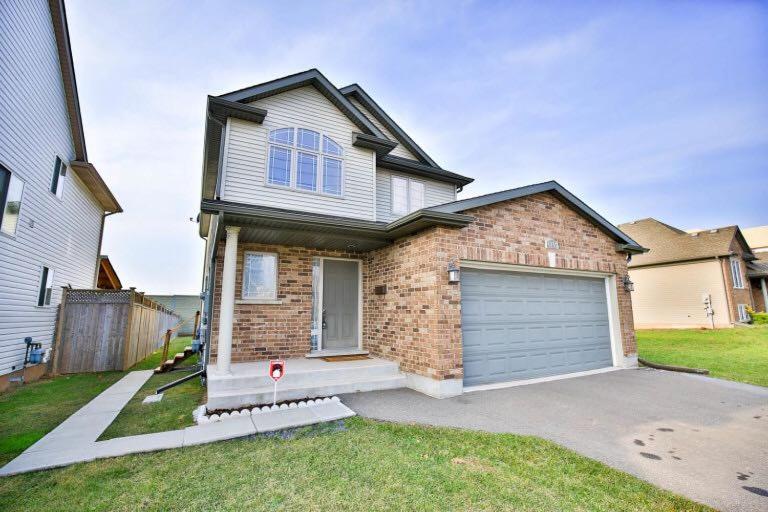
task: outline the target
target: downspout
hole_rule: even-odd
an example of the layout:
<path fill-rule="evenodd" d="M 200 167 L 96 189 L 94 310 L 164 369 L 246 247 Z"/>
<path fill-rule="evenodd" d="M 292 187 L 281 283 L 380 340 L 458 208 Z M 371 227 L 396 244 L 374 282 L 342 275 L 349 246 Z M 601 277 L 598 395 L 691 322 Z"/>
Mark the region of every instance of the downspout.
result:
<path fill-rule="evenodd" d="M 93 287 L 94 289 L 98 287 L 98 277 L 100 269 L 100 263 L 101 251 L 103 239 L 103 235 L 106 217 L 107 217 L 119 212 L 103 212 L 101 218 L 100 230 L 99 237 L 99 241 L 97 249 L 96 260 L 96 265 L 93 283 Z"/>

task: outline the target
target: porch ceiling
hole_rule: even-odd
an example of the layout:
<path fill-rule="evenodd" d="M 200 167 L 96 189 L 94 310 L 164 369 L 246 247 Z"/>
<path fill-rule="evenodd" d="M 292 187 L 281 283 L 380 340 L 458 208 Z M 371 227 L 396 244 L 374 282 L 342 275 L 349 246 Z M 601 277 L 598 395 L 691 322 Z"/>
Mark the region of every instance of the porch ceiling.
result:
<path fill-rule="evenodd" d="M 220 215 L 218 239 L 224 238 L 224 226 L 233 225 L 242 227 L 237 239 L 243 242 L 298 246 L 326 249 L 365 252 L 386 246 L 396 239 L 436 225 L 466 226 L 474 217 L 460 214 L 446 214 L 420 210 L 391 223 L 378 222 L 272 208 L 221 201 L 211 201 L 203 200 L 201 207 L 203 212 Z"/>

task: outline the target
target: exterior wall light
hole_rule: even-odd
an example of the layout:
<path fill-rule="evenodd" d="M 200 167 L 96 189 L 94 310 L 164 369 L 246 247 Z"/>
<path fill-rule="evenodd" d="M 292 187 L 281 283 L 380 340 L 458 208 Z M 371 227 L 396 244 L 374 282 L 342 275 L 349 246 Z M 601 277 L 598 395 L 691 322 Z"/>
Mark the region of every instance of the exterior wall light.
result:
<path fill-rule="evenodd" d="M 628 274 L 626 274 L 623 278 L 622 280 L 624 288 L 626 291 L 630 292 L 634 291 L 634 284 L 631 280 Z"/>
<path fill-rule="evenodd" d="M 460 279 L 460 271 L 458 267 L 451 261 L 448 266 L 448 279 L 449 283 L 459 283 Z"/>

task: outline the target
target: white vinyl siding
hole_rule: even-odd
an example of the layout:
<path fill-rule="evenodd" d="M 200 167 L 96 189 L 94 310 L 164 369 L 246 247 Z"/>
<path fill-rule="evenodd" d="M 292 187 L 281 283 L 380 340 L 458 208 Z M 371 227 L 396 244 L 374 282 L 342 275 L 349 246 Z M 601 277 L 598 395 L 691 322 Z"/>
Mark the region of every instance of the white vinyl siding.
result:
<path fill-rule="evenodd" d="M 744 284 L 742 276 L 741 267 L 740 262 L 738 258 L 730 258 L 730 264 L 733 284 L 734 288 L 744 288 Z"/>
<path fill-rule="evenodd" d="M 352 146 L 352 133 L 361 131 L 345 115 L 311 85 L 279 94 L 251 103 L 252 106 L 267 109 L 268 113 L 263 125 L 230 118 L 228 122 L 224 164 L 224 184 L 221 198 L 228 201 L 371 220 L 374 216 L 374 172 L 372 151 Z M 271 130 L 288 127 L 305 128 L 330 137 L 343 150 L 343 183 L 340 197 L 335 197 L 327 194 L 267 185 L 266 175 L 268 151 L 268 135 Z M 318 161 L 321 171 L 325 172 L 324 166 Z"/>
<path fill-rule="evenodd" d="M 61 287 L 88 288 L 94 285 L 102 210 L 74 174 L 68 171 L 65 195 L 61 200 L 50 192 L 53 167 L 57 154 L 66 162 L 75 158 L 54 36 L 48 5 L 44 0 L 15 0 L 0 2 L 0 128 L 0 162 L 25 183 L 18 225 L 14 237 L 0 232 L 0 375 L 21 368 L 25 351 L 24 338 L 29 336 L 46 347 L 50 346 L 54 332 L 56 309 L 61 297 Z M 41 270 L 44 265 L 54 270 L 50 307 L 37 307 Z"/>
<path fill-rule="evenodd" d="M 377 169 L 376 186 L 376 195 L 377 221 L 390 222 L 404 215 L 393 213 L 392 208 L 392 182 L 391 178 L 393 175 L 408 179 L 408 175 L 400 173 L 396 173 L 383 169 Z M 424 203 L 423 207 L 428 207 L 450 202 L 456 200 L 456 190 L 454 185 L 438 181 L 420 177 L 410 177 L 417 181 L 424 184 Z"/>
<path fill-rule="evenodd" d="M 384 127 L 363 105 L 353 98 L 350 99 L 352 104 L 360 110 L 387 138 L 399 144 L 389 153 L 391 155 L 418 161 L 418 158 L 401 144 L 391 131 Z"/>

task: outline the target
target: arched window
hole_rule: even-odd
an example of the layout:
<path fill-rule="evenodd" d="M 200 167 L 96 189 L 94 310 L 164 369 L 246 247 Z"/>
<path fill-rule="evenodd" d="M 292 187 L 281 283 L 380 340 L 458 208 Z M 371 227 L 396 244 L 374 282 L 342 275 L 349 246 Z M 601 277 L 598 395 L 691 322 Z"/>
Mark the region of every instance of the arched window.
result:
<path fill-rule="evenodd" d="M 343 191 L 343 148 L 328 136 L 307 128 L 279 128 L 270 131 L 267 180 L 267 184 L 289 187 L 304 191 L 323 193 L 328 195 L 341 196 Z"/>

